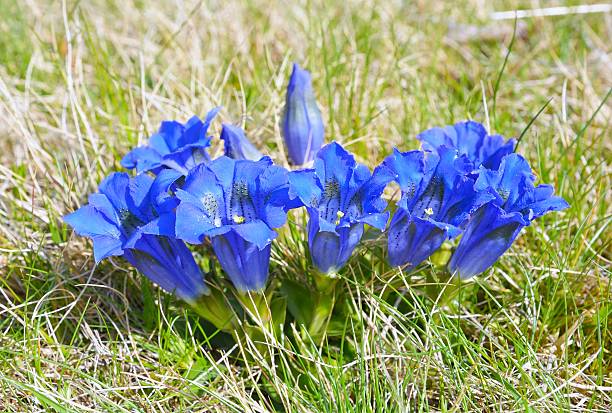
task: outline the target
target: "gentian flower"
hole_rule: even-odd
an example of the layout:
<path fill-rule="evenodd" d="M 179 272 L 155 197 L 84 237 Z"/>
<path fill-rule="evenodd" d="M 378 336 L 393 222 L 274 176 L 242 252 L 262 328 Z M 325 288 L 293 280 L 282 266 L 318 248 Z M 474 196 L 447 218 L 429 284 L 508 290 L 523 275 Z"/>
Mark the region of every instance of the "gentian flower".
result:
<path fill-rule="evenodd" d="M 356 163 L 353 156 L 340 145 L 332 142 L 321 149 L 316 156 L 313 168 L 289 173 L 290 189 L 290 197 L 299 199 L 307 209 L 309 215 L 308 230 L 308 240 L 312 262 L 319 271 L 328 274 L 338 270 L 344 266 L 362 237 L 365 223 L 381 230 L 385 228 L 388 218 L 388 212 L 383 212 L 387 203 L 381 198 L 386 182 L 371 180 L 371 173 L 366 166 Z"/>
<path fill-rule="evenodd" d="M 248 139 L 241 128 L 228 124 L 223 124 L 220 137 L 224 142 L 225 155 L 233 159 L 246 159 L 256 161 L 264 157 L 261 153 Z"/>
<path fill-rule="evenodd" d="M 289 204 L 287 174 L 286 169 L 273 165 L 270 157 L 264 157 L 258 161 L 236 160 L 223 156 L 205 164 L 199 165 L 190 171 L 182 188 L 176 190 L 176 195 L 180 201 L 176 211 L 176 236 L 192 244 L 201 244 L 206 236 L 210 238 L 215 253 L 222 267 L 238 290 L 242 291 L 263 289 L 268 276 L 271 242 L 277 235 L 274 229 L 283 225 L 286 220 L 286 210 Z"/>
<path fill-rule="evenodd" d="M 499 135 L 489 135 L 482 124 L 472 121 L 466 121 L 442 128 L 438 127 L 427 130 L 418 135 L 417 138 L 422 141 L 422 148 L 427 151 L 437 151 L 444 147 L 457 150 L 460 155 L 464 155 L 473 163 L 475 168 L 482 166 L 491 169 L 498 169 L 501 160 L 504 156 L 513 152 L 516 143 L 513 138 L 505 142 L 503 137 Z"/>
<path fill-rule="evenodd" d="M 467 175 L 473 170 L 473 165 L 464 155 L 460 155 L 453 149 L 442 147 L 438 152 L 413 151 L 402 153 L 396 149 L 374 172 L 373 179 L 377 181 L 386 182 L 394 180 L 399 184 L 402 194 L 388 231 L 388 258 L 391 265 L 397 266 L 407 264 L 409 268 L 415 267 L 440 247 L 445 240 L 455 237 L 461 233 L 461 226 L 471 213 L 494 196 L 487 193 L 479 193 L 474 188 L 474 181 Z"/>
<path fill-rule="evenodd" d="M 298 65 L 294 63 L 286 94 L 286 102 L 282 122 L 282 132 L 290 161 L 295 165 L 302 165 L 311 161 L 323 144 L 324 132 L 323 120 L 312 89 L 310 73 L 306 70 L 301 69 Z"/>
<path fill-rule="evenodd" d="M 203 162 L 208 162 L 210 158 L 206 150 L 211 140 L 206 134 L 211 122 L 219 111 L 219 107 L 209 111 L 203 123 L 196 115 L 183 124 L 176 121 L 162 121 L 159 131 L 150 137 L 148 145 L 138 147 L 129 152 L 121 161 L 121 165 L 127 169 L 135 168 L 138 173 L 149 171 L 156 173 L 165 168 L 171 168 L 185 175 L 196 165 Z"/>
<path fill-rule="evenodd" d="M 481 168 L 475 187 L 477 191 L 488 191 L 496 197 L 478 209 L 468 223 L 464 234 L 448 265 L 450 273 L 459 275 L 463 279 L 470 278 L 484 271 L 495 263 L 502 254 L 509 249 L 523 227 L 527 226 L 535 219 L 550 211 L 562 210 L 569 206 L 564 199 L 553 195 L 553 186 L 544 184 L 534 186 L 535 178 L 527 161 L 518 154 L 510 154 L 503 158 L 498 170 L 493 171 Z"/>
<path fill-rule="evenodd" d="M 193 301 L 208 291 L 201 272 L 194 259 L 191 252 L 183 242 L 174 238 L 174 214 L 158 214 L 152 201 L 153 178 L 145 174 L 141 174 L 133 178 L 124 173 L 113 173 L 100 184 L 99 192 L 89 196 L 89 204 L 64 217 L 64 221 L 73 227 L 77 234 L 92 238 L 96 263 L 107 257 L 114 256 L 122 256 L 143 274 L 166 291 L 175 293 L 178 297 L 187 301 Z"/>

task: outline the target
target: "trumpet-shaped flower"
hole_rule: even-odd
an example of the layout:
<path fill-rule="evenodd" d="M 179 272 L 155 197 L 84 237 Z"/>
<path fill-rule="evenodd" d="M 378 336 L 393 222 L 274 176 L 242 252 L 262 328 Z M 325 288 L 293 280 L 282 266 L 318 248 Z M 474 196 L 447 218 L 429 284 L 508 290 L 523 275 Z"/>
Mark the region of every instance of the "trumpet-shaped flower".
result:
<path fill-rule="evenodd" d="M 344 266 L 362 237 L 365 223 L 381 230 L 385 228 L 388 218 L 388 213 L 383 211 L 387 205 L 381 196 L 387 182 L 372 180 L 370 171 L 366 166 L 356 163 L 353 156 L 340 145 L 332 142 L 321 149 L 316 156 L 313 168 L 289 173 L 290 195 L 293 199 L 298 199 L 307 209 L 309 215 L 308 230 L 308 239 L 311 257 L 316 268 L 323 273 L 330 273 L 338 270 Z"/>
<path fill-rule="evenodd" d="M 158 214 L 153 202 L 153 178 L 145 174 L 130 178 L 126 173 L 113 173 L 99 185 L 99 192 L 89 196 L 89 204 L 64 217 L 65 222 L 72 226 L 77 234 L 91 238 L 94 245 L 94 255 L 96 262 L 111 256 L 122 256 L 142 273 L 165 290 L 174 293 L 183 300 L 191 301 L 208 292 L 203 276 L 190 251 L 184 243 L 174 238 L 174 220 L 172 214 Z"/>
<path fill-rule="evenodd" d="M 302 165 L 311 161 L 323 144 L 324 132 L 323 120 L 313 92 L 310 74 L 307 70 L 302 69 L 294 63 L 292 72 L 286 94 L 286 102 L 282 122 L 282 132 L 290 160 L 294 165 Z"/>
<path fill-rule="evenodd" d="M 216 107 L 207 114 L 204 122 L 195 115 L 184 124 L 176 121 L 162 121 L 159 131 L 150 137 L 148 145 L 138 147 L 129 152 L 121 161 L 121 165 L 127 169 L 136 168 L 138 173 L 149 171 L 156 173 L 165 168 L 174 169 L 185 176 L 190 169 L 199 164 L 211 160 L 205 149 L 210 145 L 210 137 L 206 136 L 210 124 L 220 109 Z"/>
<path fill-rule="evenodd" d="M 451 148 L 457 150 L 459 154 L 464 155 L 473 163 L 475 168 L 477 168 L 482 165 L 486 168 L 495 169 L 499 167 L 501 160 L 504 156 L 513 152 L 516 140 L 512 139 L 505 141 L 501 135 L 489 135 L 482 124 L 472 121 L 464 121 L 451 126 L 447 126 L 443 128 L 436 127 L 425 131 L 416 137 L 421 140 L 423 149 L 430 151 L 438 151 L 441 147 Z"/>
<path fill-rule="evenodd" d="M 473 170 L 473 164 L 463 155 L 458 155 L 454 149 L 442 147 L 438 152 L 411 151 L 403 153 L 396 150 L 374 171 L 373 178 L 378 181 L 385 182 L 393 180 L 398 183 L 402 193 L 397 209 L 391 221 L 388 232 L 388 258 L 391 265 L 406 265 L 410 268 L 414 267 L 430 256 L 445 240 L 455 237 L 461 233 L 461 226 L 471 213 L 484 203 L 493 198 L 489 193 L 475 191 L 474 182 L 468 175 Z"/>
<path fill-rule="evenodd" d="M 233 159 L 244 159 L 256 161 L 262 158 L 263 156 L 259 150 L 251 143 L 245 135 L 243 130 L 236 126 L 228 124 L 223 124 L 220 138 L 224 141 L 224 145 L 225 155 Z"/>
<path fill-rule="evenodd" d="M 523 227 L 527 226 L 535 219 L 550 211 L 562 210 L 569 206 L 564 199 L 553 195 L 553 187 L 545 184 L 534 186 L 535 178 L 527 161 L 518 154 L 510 154 L 503 158 L 498 170 L 489 170 L 481 168 L 475 187 L 478 190 L 491 192 L 495 198 L 478 209 L 468 222 L 465 232 L 449 262 L 449 271 L 466 279 L 481 273 L 494 264 L 501 255 L 509 249 Z"/>
<path fill-rule="evenodd" d="M 180 202 L 176 210 L 176 236 L 192 244 L 201 244 L 206 236 L 211 239 L 212 245 L 222 267 L 238 290 L 258 290 L 264 287 L 268 274 L 271 241 L 278 236 L 274 230 L 286 222 L 286 210 L 289 206 L 287 172 L 284 168 L 273 165 L 270 158 L 264 157 L 258 161 L 236 160 L 223 156 L 206 164 L 202 164 L 190 171 L 181 189 L 177 189 L 176 194 Z"/>

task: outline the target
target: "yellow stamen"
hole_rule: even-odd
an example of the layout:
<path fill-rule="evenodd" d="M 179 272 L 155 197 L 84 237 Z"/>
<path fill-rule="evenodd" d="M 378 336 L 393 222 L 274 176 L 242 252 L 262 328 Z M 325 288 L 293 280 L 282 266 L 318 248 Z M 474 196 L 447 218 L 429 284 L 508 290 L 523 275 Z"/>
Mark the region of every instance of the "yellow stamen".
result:
<path fill-rule="evenodd" d="M 237 224 L 241 224 L 245 222 L 245 217 L 236 215 L 233 215 L 233 221 Z"/>
<path fill-rule="evenodd" d="M 434 214 L 433 210 L 430 206 L 430 208 L 425 209 L 424 213 L 425 211 L 425 215 L 426 214 L 430 216 Z"/>
<path fill-rule="evenodd" d="M 337 214 L 337 218 L 335 222 L 335 225 L 339 225 L 340 221 L 340 220 L 345 214 L 341 211 L 337 211 L 336 216 Z"/>

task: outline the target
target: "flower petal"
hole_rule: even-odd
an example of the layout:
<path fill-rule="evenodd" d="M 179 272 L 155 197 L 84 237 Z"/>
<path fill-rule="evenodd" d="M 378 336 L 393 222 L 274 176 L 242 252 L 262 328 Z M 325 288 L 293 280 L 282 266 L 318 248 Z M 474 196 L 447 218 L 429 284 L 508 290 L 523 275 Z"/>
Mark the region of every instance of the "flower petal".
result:
<path fill-rule="evenodd" d="M 508 214 L 492 202 L 482 206 L 475 214 L 468 224 L 456 250 L 453 254 L 448 266 L 450 273 L 459 275 L 463 280 L 481 273 L 494 264 L 503 253 L 508 250 L 524 226 L 524 220 L 520 213 L 514 212 Z"/>
<path fill-rule="evenodd" d="M 121 239 L 121 233 L 115 224 L 107 219 L 104 214 L 91 205 L 86 205 L 73 212 L 63 217 L 63 220 L 72 227 L 78 235 L 90 237 L 97 236 L 105 236 L 118 239 Z"/>
<path fill-rule="evenodd" d="M 162 155 L 154 149 L 150 147 L 142 146 L 144 147 L 137 147 L 126 154 L 122 159 L 120 163 L 125 169 L 132 169 L 136 168 L 137 173 L 155 170 L 157 168 L 161 165 Z"/>
<path fill-rule="evenodd" d="M 299 198 L 304 205 L 317 208 L 322 194 L 322 190 L 321 185 L 315 173 L 314 169 L 307 169 L 305 170 L 301 170 L 290 172 L 288 177 L 290 186 L 289 194 L 291 198 Z"/>
<path fill-rule="evenodd" d="M 223 269 L 238 291 L 255 291 L 263 289 L 268 278 L 268 274 L 271 246 L 269 245 L 262 249 L 253 244 L 248 242 L 234 231 L 231 231 L 223 235 L 212 237 L 212 243 L 213 249 Z"/>
<path fill-rule="evenodd" d="M 388 257 L 389 263 L 393 266 L 407 265 L 409 268 L 413 268 L 429 257 L 432 253 L 436 251 L 448 237 L 448 231 L 433 222 L 416 217 L 412 217 L 402 209 L 398 209 L 393 218 L 388 231 Z"/>
<path fill-rule="evenodd" d="M 232 230 L 246 241 L 257 246 L 261 251 L 267 246 L 277 237 L 277 233 L 271 229 L 261 220 L 257 220 L 246 223 L 232 226 Z"/>
<path fill-rule="evenodd" d="M 294 63 L 292 72 L 286 94 L 286 100 L 281 127 L 282 132 L 289 157 L 292 163 L 296 165 L 302 165 L 312 160 L 323 144 L 324 134 L 324 127 L 321 115 L 312 88 L 310 73 Z"/>
<path fill-rule="evenodd" d="M 236 126 L 228 124 L 223 124 L 220 138 L 224 141 L 224 145 L 225 155 L 234 159 L 246 159 L 256 161 L 260 159 L 263 155 L 261 153 L 248 139 L 245 135 L 243 130 Z"/>
<path fill-rule="evenodd" d="M 202 295 L 208 293 L 209 289 L 204 282 L 204 278 L 190 251 L 183 242 L 174 239 L 149 235 L 145 235 L 137 242 L 134 249 L 126 250 L 125 257 L 129 262 L 152 281 L 168 292 L 172 292 L 182 299 L 192 302 Z"/>

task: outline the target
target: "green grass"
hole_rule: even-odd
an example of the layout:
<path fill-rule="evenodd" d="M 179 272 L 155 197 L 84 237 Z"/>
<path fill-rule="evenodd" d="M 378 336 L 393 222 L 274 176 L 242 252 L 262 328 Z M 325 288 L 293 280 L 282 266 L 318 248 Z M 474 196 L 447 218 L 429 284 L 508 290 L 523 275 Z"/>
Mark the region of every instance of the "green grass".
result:
<path fill-rule="evenodd" d="M 489 12 L 532 7 L 529 1 L 412 2 L 352 1 L 345 5 L 320 1 L 274 4 L 259 0 L 221 2 L 69 1 L 63 8 L 61 2 L 0 0 L 0 299 L 0 411 L 278 411 L 301 412 L 434 411 L 609 411 L 612 407 L 611 195 L 610 16 L 598 13 L 522 20 L 510 51 L 513 21 L 491 22 Z M 523 135 L 519 151 L 527 157 L 541 182 L 551 183 L 572 206 L 566 211 L 546 216 L 530 226 L 494 268 L 460 289 L 459 300 L 447 306 L 428 298 L 431 267 L 408 275 L 386 265 L 381 239 L 368 240 L 341 273 L 336 288 L 345 291 L 338 306 L 351 308 L 358 316 L 338 329 L 336 337 L 320 345 L 302 334 L 299 324 L 287 319 L 283 334 L 236 344 L 169 295 L 165 295 L 117 258 L 94 267 L 90 243 L 70 232 L 60 217 L 83 203 L 104 175 L 118 168 L 121 155 L 152 133 L 162 119 L 202 115 L 214 105 L 223 105 L 222 121 L 243 124 L 250 138 L 281 164 L 285 163 L 278 126 L 291 61 L 295 60 L 310 69 L 326 124 L 326 139 L 343 142 L 362 161 L 373 167 L 396 146 L 403 150 L 418 148 L 415 135 L 423 129 L 469 118 L 489 124 L 492 131 L 508 136 Z M 274 249 L 270 283 L 290 278 L 306 285 L 311 280 L 301 216 L 294 213 Z M 478 37 L 466 41 L 447 35 L 449 23 L 503 29 L 507 35 L 494 39 Z M 215 270 L 203 248 L 198 259 Z M 222 153 L 217 142 L 212 153 Z"/>

